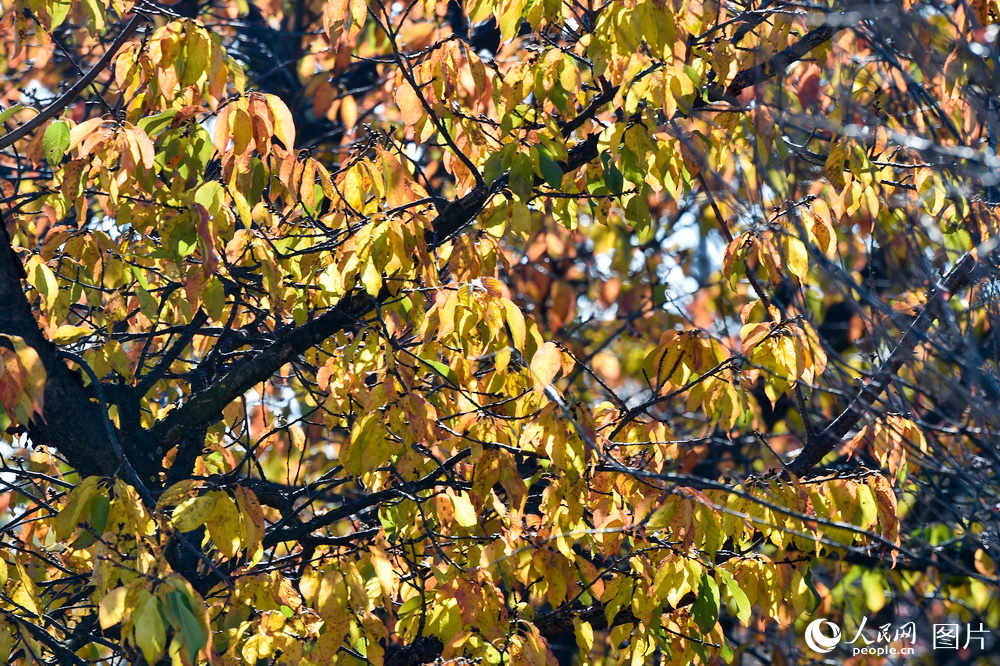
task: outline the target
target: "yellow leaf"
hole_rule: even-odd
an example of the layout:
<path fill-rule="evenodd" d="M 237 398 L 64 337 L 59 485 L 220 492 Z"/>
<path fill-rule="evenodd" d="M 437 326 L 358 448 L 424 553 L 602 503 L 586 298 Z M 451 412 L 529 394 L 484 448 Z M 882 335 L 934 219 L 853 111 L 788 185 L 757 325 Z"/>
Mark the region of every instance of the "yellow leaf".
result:
<path fill-rule="evenodd" d="M 81 338 L 92 333 L 91 329 L 84 327 L 66 324 L 59 326 L 52 335 L 52 341 L 58 344 L 69 344 L 76 341 Z"/>
<path fill-rule="evenodd" d="M 34 581 L 31 579 L 22 563 L 19 560 L 15 562 L 19 580 L 14 584 L 10 594 L 11 599 L 16 603 L 36 615 L 40 615 L 39 611 L 39 607 L 36 601 L 38 594 Z"/>
<path fill-rule="evenodd" d="M 262 508 L 256 496 L 252 491 L 241 486 L 237 486 L 234 492 L 240 512 L 244 531 L 247 537 L 245 544 L 248 550 L 255 551 L 263 537 L 265 524 Z"/>
<path fill-rule="evenodd" d="M 235 503 L 225 492 L 217 491 L 209 494 L 216 495 L 215 505 L 212 513 L 206 521 L 208 531 L 217 549 L 227 558 L 232 558 L 239 550 L 241 546 L 239 512 Z"/>
<path fill-rule="evenodd" d="M 58 296 L 58 283 L 52 270 L 42 261 L 37 257 L 33 257 L 26 263 L 26 269 L 28 276 L 28 281 L 38 292 L 42 299 L 44 305 L 47 310 L 51 310 Z"/>
<path fill-rule="evenodd" d="M 10 598 L 19 606 L 24 608 L 34 615 L 39 615 L 38 606 L 35 601 L 34 596 L 28 586 L 21 582 L 13 582 L 9 594 Z"/>
<path fill-rule="evenodd" d="M 594 632 L 590 623 L 574 618 L 574 622 L 577 644 L 583 654 L 589 654 L 593 648 L 594 644 Z"/>
<path fill-rule="evenodd" d="M 502 297 L 501 302 L 504 308 L 505 316 L 511 335 L 514 347 L 523 351 L 526 335 L 525 320 L 522 312 L 518 306 L 508 299 Z"/>
<path fill-rule="evenodd" d="M 356 211 L 360 211 L 364 205 L 364 183 L 359 169 L 354 168 L 347 172 L 344 179 L 343 190 L 344 188 L 344 199 L 349 206 Z"/>
<path fill-rule="evenodd" d="M 5 662 L 8 660 L 13 646 L 13 642 L 14 638 L 12 633 L 6 626 L 0 626 L 0 661 Z"/>
<path fill-rule="evenodd" d="M 86 478 L 70 492 L 65 506 L 54 519 L 54 529 L 57 538 L 61 540 L 67 539 L 75 530 L 85 509 L 89 507 L 90 502 L 97 489 L 99 477 L 91 476 Z"/>
<path fill-rule="evenodd" d="M 264 94 L 274 119 L 273 123 L 275 136 L 283 143 L 286 149 L 292 150 L 294 146 L 295 134 L 296 131 L 291 113 L 288 108 L 281 99 L 274 95 L 270 94 Z"/>
<path fill-rule="evenodd" d="M 859 485 L 857 498 L 858 502 L 858 508 L 856 524 L 863 529 L 868 529 L 876 525 L 878 517 L 878 506 L 871 490 L 867 485 Z"/>
<path fill-rule="evenodd" d="M 195 491 L 199 483 L 197 480 L 189 479 L 174 484 L 162 493 L 157 502 L 156 507 L 158 511 L 168 506 L 175 506 L 188 497 Z"/>
<path fill-rule="evenodd" d="M 357 104 L 355 99 L 352 95 L 348 95 L 342 98 L 340 112 L 344 125 L 348 130 L 353 129 L 357 122 L 358 114 Z"/>
<path fill-rule="evenodd" d="M 244 645 L 241 652 L 244 659 L 248 664 L 255 664 L 262 659 L 266 659 L 272 655 L 274 651 L 274 642 L 273 637 L 257 634 L 250 637 Z"/>
<path fill-rule="evenodd" d="M 562 354 L 556 345 L 551 342 L 546 342 L 535 352 L 530 364 L 530 369 L 534 382 L 534 390 L 539 395 L 549 386 L 562 366 Z"/>
<path fill-rule="evenodd" d="M 99 605 L 99 620 L 101 628 L 105 630 L 121 622 L 124 616 L 126 597 L 129 589 L 123 586 L 114 589 L 107 593 L 101 601 Z"/>
<path fill-rule="evenodd" d="M 172 514 L 172 522 L 177 529 L 182 532 L 193 531 L 202 525 L 212 514 L 217 499 L 216 495 L 210 493 L 205 495 L 190 498 L 180 503 L 174 510 Z"/>
<path fill-rule="evenodd" d="M 475 527 L 478 523 L 478 516 L 467 494 L 463 492 L 459 495 L 452 495 L 451 498 L 454 511 L 455 520 L 460 526 L 468 528 Z"/>
<path fill-rule="evenodd" d="M 136 613 L 134 624 L 135 643 L 141 650 L 147 662 L 151 664 L 157 663 L 163 653 L 166 640 L 166 629 L 161 613 L 159 600 L 154 596 L 149 596 L 139 607 Z"/>
<path fill-rule="evenodd" d="M 804 282 L 808 272 L 808 252 L 804 243 L 799 239 L 789 235 L 785 241 L 785 248 L 788 270 L 800 280 L 800 282 Z"/>
<path fill-rule="evenodd" d="M 133 127 L 129 127 L 125 131 L 134 164 L 141 165 L 148 170 L 153 168 L 155 156 L 155 149 L 149 137 L 143 130 Z"/>
<path fill-rule="evenodd" d="M 381 586 L 383 593 L 388 597 L 391 595 L 395 587 L 396 579 L 392 564 L 386 555 L 383 549 L 377 546 L 373 546 L 370 551 L 372 564 Z"/>
<path fill-rule="evenodd" d="M 374 297 L 378 295 L 382 285 L 382 278 L 380 273 L 371 261 L 365 263 L 361 278 L 362 283 L 369 294 Z"/>

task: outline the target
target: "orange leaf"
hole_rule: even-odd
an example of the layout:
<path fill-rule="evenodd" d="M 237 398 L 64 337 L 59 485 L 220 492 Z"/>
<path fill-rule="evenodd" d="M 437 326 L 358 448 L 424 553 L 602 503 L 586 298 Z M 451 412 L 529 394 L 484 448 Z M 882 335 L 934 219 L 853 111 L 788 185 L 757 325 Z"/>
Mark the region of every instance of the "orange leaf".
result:
<path fill-rule="evenodd" d="M 424 112 L 419 98 L 414 89 L 409 83 L 404 81 L 396 90 L 395 98 L 401 112 L 403 120 L 407 125 L 413 125 L 420 121 Z"/>
<path fill-rule="evenodd" d="M 562 366 L 562 354 L 556 345 L 551 342 L 546 342 L 536 352 L 532 358 L 530 365 L 530 370 L 534 380 L 534 391 L 539 395 L 550 385 Z"/>

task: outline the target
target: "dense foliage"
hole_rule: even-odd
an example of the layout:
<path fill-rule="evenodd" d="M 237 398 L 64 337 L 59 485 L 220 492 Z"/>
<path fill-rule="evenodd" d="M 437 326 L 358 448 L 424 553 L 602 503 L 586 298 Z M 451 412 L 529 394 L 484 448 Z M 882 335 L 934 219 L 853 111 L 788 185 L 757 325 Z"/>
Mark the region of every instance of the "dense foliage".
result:
<path fill-rule="evenodd" d="M 776 663 L 817 658 L 801 641 L 803 624 L 822 616 L 843 625 L 960 622 L 1000 629 L 996 569 L 1000 512 L 996 264 L 1000 113 L 1000 6 L 993 0 L 822 1 L 612 0 L 409 0 L 2 0 L 0 31 L 0 511 L 0 658 L 19 664 L 420 664 L 442 659 L 485 663 Z M 963 663 L 997 663 L 993 637 L 953 653 Z"/>

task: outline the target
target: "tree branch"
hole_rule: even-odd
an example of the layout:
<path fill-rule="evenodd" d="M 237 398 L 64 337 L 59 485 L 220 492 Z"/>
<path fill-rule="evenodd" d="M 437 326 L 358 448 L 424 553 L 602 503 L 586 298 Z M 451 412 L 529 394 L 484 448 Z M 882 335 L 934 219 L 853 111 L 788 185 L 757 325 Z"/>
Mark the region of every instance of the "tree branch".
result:
<path fill-rule="evenodd" d="M 284 335 L 252 359 L 239 363 L 224 377 L 207 388 L 192 395 L 186 403 L 171 412 L 152 429 L 161 455 L 181 440 L 187 432 L 213 419 L 234 399 L 270 377 L 276 370 L 312 346 L 321 342 L 335 333 L 359 321 L 375 307 L 375 300 L 365 292 L 355 292 L 321 315 Z"/>
<path fill-rule="evenodd" d="M 364 293 L 355 292 L 329 311 L 285 335 L 251 360 L 236 366 L 230 373 L 207 389 L 195 393 L 185 404 L 168 414 L 153 430 L 161 455 L 179 442 L 185 433 L 215 418 L 231 401 L 271 375 L 274 371 L 312 346 L 364 317 L 375 308 L 377 301 Z M 466 194 L 450 203 L 433 222 L 433 230 L 428 230 L 426 240 L 432 248 L 437 248 L 461 232 L 473 221 L 494 194 L 506 186 L 508 175 L 504 174 L 492 184 L 480 183 Z M 801 40 L 765 62 L 738 73 L 729 89 L 734 95 L 751 83 L 763 81 L 831 36 L 839 28 L 825 27 L 813 31 Z M 565 173 L 574 170 L 598 158 L 598 133 L 593 133 L 570 149 L 566 162 L 562 166 Z M 616 88 L 607 88 L 580 115 L 581 123 L 571 120 L 563 129 L 572 132 L 587 118 L 596 114 L 601 106 L 614 98 Z"/>
<path fill-rule="evenodd" d="M 88 396 L 81 383 L 62 359 L 57 348 L 44 337 L 36 322 L 21 282 L 24 272 L 9 235 L 4 217 L 0 213 L 0 334 L 20 337 L 38 354 L 46 373 L 43 414 L 35 417 L 30 425 L 29 433 L 35 443 L 50 445 L 59 450 L 80 474 L 114 476 L 119 463 L 105 432 L 103 418 L 98 407 Z"/>
<path fill-rule="evenodd" d="M 910 358 L 917 345 L 926 338 L 927 332 L 946 305 L 945 301 L 955 292 L 969 284 L 971 276 L 979 263 L 974 250 L 962 256 L 942 280 L 932 286 L 928 292 L 927 305 L 916 317 L 896 347 L 871 379 L 861 387 L 846 409 L 828 424 L 813 441 L 805 446 L 796 458 L 789 463 L 788 470 L 797 475 L 801 475 L 817 464 L 840 443 L 849 432 L 853 430 L 868 408 L 876 402 L 905 362 Z"/>
<path fill-rule="evenodd" d="M 767 60 L 759 64 L 738 72 L 725 91 L 725 97 L 736 97 L 746 88 L 769 79 L 789 65 L 799 60 L 809 52 L 827 41 L 843 27 L 826 24 L 809 32 L 800 40 L 772 56 Z"/>
<path fill-rule="evenodd" d="M 273 530 L 264 537 L 263 546 L 268 548 L 284 541 L 297 541 L 305 535 L 378 505 L 387 500 L 399 495 L 398 488 L 387 488 L 354 501 L 315 517 L 308 521 L 289 527 Z M 408 489 L 414 491 L 426 490 L 435 486 L 441 476 L 471 454 L 471 449 L 464 449 L 443 462 L 434 470 L 419 480 L 409 485 Z"/>
<path fill-rule="evenodd" d="M 139 14 L 134 14 L 124 26 L 107 50 L 93 67 L 56 99 L 35 116 L 12 131 L 0 137 L 0 150 L 5 149 L 24 137 L 56 115 L 76 98 L 110 63 L 116 53 L 138 27 L 144 17 Z"/>

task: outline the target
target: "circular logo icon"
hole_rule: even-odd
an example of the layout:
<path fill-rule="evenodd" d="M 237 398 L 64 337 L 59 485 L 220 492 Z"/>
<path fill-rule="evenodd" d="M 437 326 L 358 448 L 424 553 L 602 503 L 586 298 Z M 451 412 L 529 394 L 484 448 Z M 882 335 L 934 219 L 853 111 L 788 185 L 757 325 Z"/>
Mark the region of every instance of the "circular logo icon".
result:
<path fill-rule="evenodd" d="M 811 622 L 805 629 L 804 639 L 809 648 L 815 652 L 824 654 L 832 651 L 839 643 L 841 639 L 841 630 L 837 625 L 822 618 Z M 824 634 L 824 624 L 830 627 L 831 636 Z"/>

